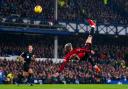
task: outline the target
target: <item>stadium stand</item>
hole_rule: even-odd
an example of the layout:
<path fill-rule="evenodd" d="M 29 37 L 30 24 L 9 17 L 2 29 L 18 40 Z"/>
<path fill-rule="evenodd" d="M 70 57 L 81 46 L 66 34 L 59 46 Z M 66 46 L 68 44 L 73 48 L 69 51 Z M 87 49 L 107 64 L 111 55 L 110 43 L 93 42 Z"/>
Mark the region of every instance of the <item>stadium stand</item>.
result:
<path fill-rule="evenodd" d="M 90 64 L 83 62 L 72 62 L 68 63 L 68 64 L 65 69 L 60 75 L 61 76 L 57 77 L 52 76 L 57 70 L 59 67 L 60 63 L 56 64 L 49 60 L 43 61 L 39 61 L 32 63 L 31 68 L 35 69 L 34 70 L 34 76 L 33 80 L 39 81 L 36 83 L 45 83 L 43 84 L 51 83 L 55 83 L 78 84 L 83 84 L 88 83 L 86 84 L 95 83 L 107 83 L 107 80 L 126 80 L 128 79 L 128 70 L 126 68 L 123 60 L 112 60 L 106 59 L 108 60 L 102 60 L 98 61 L 98 65 L 102 68 L 102 72 L 100 73 L 93 72 L 92 67 Z M 0 60 L 1 65 L 7 65 L 4 68 L 7 74 L 10 73 L 12 73 L 15 77 L 13 79 L 13 83 L 16 83 L 17 81 L 17 77 L 20 72 L 23 72 L 21 71 L 22 69 L 18 66 L 22 66 L 23 65 L 19 62 L 13 61 L 8 61 L 5 59 L 4 61 Z M 40 81 L 42 82 L 39 82 Z"/>
<path fill-rule="evenodd" d="M 96 46 L 96 51 L 97 51 L 93 58 L 96 63 L 102 68 L 102 72 L 100 73 L 93 72 L 93 70 L 91 64 L 87 62 L 80 62 L 74 61 L 69 63 L 59 77 L 56 77 L 52 76 L 57 70 L 62 62 L 56 63 L 58 64 L 54 63 L 49 59 L 54 57 L 53 56 L 53 40 L 52 36 L 42 36 L 38 35 L 34 36 L 24 35 L 17 35 L 7 34 L 9 35 L 2 34 L 0 38 L 0 43 L 1 41 L 0 48 L 0 54 L 1 56 L 18 55 L 23 51 L 28 42 L 32 44 L 36 50 L 35 51 L 36 56 L 39 57 L 44 57 L 48 59 L 49 60 L 43 61 L 38 61 L 34 63 L 33 62 L 31 66 L 34 70 L 34 79 L 32 80 L 37 80 L 38 82 L 36 83 L 70 83 L 68 84 L 77 83 L 82 83 L 80 84 L 89 83 L 107 83 L 107 81 L 112 80 L 123 80 L 128 79 L 128 75 L 127 64 L 128 62 L 127 57 L 128 51 L 127 42 L 127 38 L 126 37 L 123 41 L 119 39 L 125 38 L 121 36 L 121 38 L 109 37 L 105 38 L 104 36 L 101 36 L 94 38 L 94 42 Z M 68 37 L 69 41 L 65 40 L 68 38 L 62 36 L 58 37 L 61 39 L 63 38 L 64 39 L 59 41 L 59 58 L 63 58 L 64 56 L 63 49 L 63 45 L 68 41 L 72 42 L 74 47 L 79 47 L 83 46 L 84 41 L 86 37 L 87 36 L 82 35 L 79 35 L 75 36 L 70 36 Z M 6 65 L 4 68 L 7 74 L 11 73 L 15 75 L 13 82 L 14 84 L 17 80 L 17 78 L 18 74 L 23 70 L 21 70 L 22 66 L 22 63 L 12 60 L 14 61 L 9 61 L 5 59 L 4 60 L 0 60 L 0 65 Z M 115 41 L 111 40 L 114 39 Z M 116 43 L 116 44 L 113 43 L 117 42 Z"/>
<path fill-rule="evenodd" d="M 0 57 L 7 57 L 19 55 L 25 50 L 26 45 L 31 44 L 33 45 L 35 54 L 37 58 L 45 58 L 48 60 L 42 61 L 40 60 L 33 63 L 31 66 L 34 70 L 34 76 L 33 81 L 34 83 L 47 84 L 57 83 L 62 84 L 77 84 L 108 83 L 128 83 L 128 41 L 127 34 L 124 36 L 118 36 L 118 34 L 110 35 L 95 35 L 93 44 L 95 45 L 94 49 L 96 50 L 96 54 L 93 57 L 93 59 L 101 69 L 101 73 L 97 73 L 93 70 L 92 65 L 88 62 L 80 61 L 82 62 L 73 61 L 69 62 L 66 67 L 64 71 L 57 77 L 52 75 L 57 72 L 57 70 L 62 62 L 56 63 L 50 60 L 54 57 L 54 40 L 53 35 L 43 34 L 28 34 L 24 32 L 19 34 L 20 33 L 13 34 L 9 33 L 0 33 Z M 65 0 L 65 6 L 58 6 L 58 21 L 65 21 L 84 22 L 85 18 L 90 18 L 96 20 L 97 24 L 105 24 L 123 25 L 127 26 L 128 22 L 128 0 L 111 0 L 105 5 L 102 0 L 74 0 Z M 16 23 L 24 23 L 23 19 L 30 19 L 30 22 L 26 24 L 34 23 L 34 20 L 42 21 L 41 24 L 45 24 L 49 22 L 46 21 L 54 21 L 54 0 L 0 0 L 0 25 L 5 22 Z M 0 83 L 13 83 L 17 83 L 18 77 L 22 71 L 22 65 L 19 61 L 9 60 L 5 58 L 0 60 Z M 58 35 L 58 58 L 63 58 L 65 54 L 64 53 L 63 48 L 66 43 L 71 42 L 75 48 L 78 47 L 83 47 L 86 35 L 80 34 L 76 35 L 64 36 Z M 43 7 L 43 13 L 39 14 L 38 15 L 34 13 L 33 8 L 39 4 Z M 8 76 L 10 73 L 12 81 L 8 82 Z M 13 29 L 15 29 L 15 25 Z"/>
<path fill-rule="evenodd" d="M 66 4 L 63 6 L 59 6 L 58 13 L 58 20 L 61 21 L 67 20 L 72 21 L 83 21 L 85 17 L 86 18 L 90 18 L 95 19 L 98 23 L 102 23 L 121 24 L 126 24 L 128 23 L 128 19 L 127 14 L 128 16 L 127 8 L 127 4 L 128 2 L 125 0 L 123 1 L 121 0 L 117 2 L 117 0 L 110 0 L 107 5 L 104 5 L 103 1 L 101 0 L 90 0 L 92 1 L 86 0 L 80 0 L 82 1 L 76 0 L 74 3 L 73 0 L 65 0 Z M 47 20 L 52 21 L 54 21 L 54 4 L 53 0 L 41 0 L 33 1 L 35 0 L 30 1 L 26 0 L 1 0 L 0 5 L 0 11 L 1 17 L 7 18 L 7 21 L 12 21 L 13 18 L 16 18 L 17 20 L 17 22 L 22 22 L 22 19 L 20 18 L 28 18 L 34 20 L 32 19 L 47 21 Z M 43 13 L 39 15 L 35 14 L 33 11 L 34 6 L 38 4 L 40 4 L 43 8 Z M 83 14 L 84 12 L 84 16 Z M 30 3 L 32 4 L 29 4 Z M 8 8 L 5 8 L 6 7 Z M 120 8 L 121 7 L 123 8 Z"/>

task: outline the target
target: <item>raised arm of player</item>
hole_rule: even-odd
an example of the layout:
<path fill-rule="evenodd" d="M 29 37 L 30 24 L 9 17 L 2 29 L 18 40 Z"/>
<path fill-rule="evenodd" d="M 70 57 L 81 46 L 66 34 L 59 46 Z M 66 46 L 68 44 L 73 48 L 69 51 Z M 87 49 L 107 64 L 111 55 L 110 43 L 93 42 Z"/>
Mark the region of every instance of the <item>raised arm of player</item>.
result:
<path fill-rule="evenodd" d="M 17 57 L 17 60 L 21 62 L 24 62 L 24 52 L 22 52 L 20 56 Z"/>

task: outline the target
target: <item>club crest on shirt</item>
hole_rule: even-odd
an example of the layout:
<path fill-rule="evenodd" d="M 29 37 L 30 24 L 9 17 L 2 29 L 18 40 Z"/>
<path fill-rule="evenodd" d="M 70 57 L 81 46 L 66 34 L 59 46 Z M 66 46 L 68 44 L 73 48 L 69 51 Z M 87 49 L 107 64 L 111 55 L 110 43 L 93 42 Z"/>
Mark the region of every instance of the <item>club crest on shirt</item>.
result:
<path fill-rule="evenodd" d="M 27 58 L 29 58 L 29 55 L 27 55 Z"/>

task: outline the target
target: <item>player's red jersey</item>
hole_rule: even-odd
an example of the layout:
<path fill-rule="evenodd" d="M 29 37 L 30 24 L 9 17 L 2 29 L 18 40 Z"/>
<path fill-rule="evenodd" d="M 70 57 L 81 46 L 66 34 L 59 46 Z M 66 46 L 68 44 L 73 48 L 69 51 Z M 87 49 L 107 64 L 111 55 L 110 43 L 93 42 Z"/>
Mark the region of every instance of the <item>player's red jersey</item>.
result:
<path fill-rule="evenodd" d="M 83 59 L 84 58 L 86 53 L 79 53 L 77 54 L 79 58 L 79 59 Z"/>
<path fill-rule="evenodd" d="M 78 48 L 76 49 L 75 49 L 70 52 L 64 57 L 64 61 L 66 61 L 70 60 L 70 59 L 73 55 L 77 55 L 80 59 L 83 58 L 86 53 L 90 53 L 92 51 L 85 48 Z"/>
<path fill-rule="evenodd" d="M 73 50 L 67 54 L 66 55 L 64 58 L 64 61 L 59 70 L 60 71 L 61 71 L 65 68 L 64 67 L 71 58 L 75 55 L 77 55 L 81 60 L 85 55 L 86 54 L 91 52 L 92 51 L 86 48 L 78 48 Z"/>

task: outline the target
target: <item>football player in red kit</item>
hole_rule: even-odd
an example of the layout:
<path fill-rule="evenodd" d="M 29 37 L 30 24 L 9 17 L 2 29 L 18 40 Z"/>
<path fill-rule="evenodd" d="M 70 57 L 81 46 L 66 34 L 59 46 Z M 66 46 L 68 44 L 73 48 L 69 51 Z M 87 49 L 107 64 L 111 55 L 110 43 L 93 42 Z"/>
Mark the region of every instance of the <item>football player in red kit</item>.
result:
<path fill-rule="evenodd" d="M 73 44 L 69 43 L 66 44 L 64 50 L 65 48 L 66 57 L 65 55 L 64 60 L 57 73 L 57 76 L 59 72 L 63 71 L 65 66 L 69 61 L 70 60 L 74 59 L 83 60 L 90 59 L 88 61 L 92 64 L 93 68 L 97 71 L 95 72 L 100 72 L 100 68 L 92 61 L 92 59 L 91 55 L 94 55 L 96 53 L 92 50 L 91 49 L 92 45 L 92 33 L 94 33 L 94 29 L 96 26 L 95 22 L 93 20 L 89 19 L 87 19 L 87 21 L 91 27 L 91 29 L 90 33 L 91 35 L 88 36 L 88 37 L 85 43 L 85 47 L 81 48 L 79 48 L 73 49 L 72 45 Z"/>
<path fill-rule="evenodd" d="M 64 60 L 62 64 L 59 69 L 59 72 L 63 71 L 63 70 L 65 66 L 69 61 L 70 60 L 74 59 L 83 60 L 90 59 L 88 61 L 90 62 L 96 71 L 96 72 L 100 72 L 100 68 L 96 65 L 95 64 L 92 60 L 91 57 L 91 55 L 94 55 L 96 53 L 92 50 L 91 49 L 92 41 L 92 37 L 93 36 L 89 35 L 86 41 L 85 46 L 86 47 L 73 49 L 72 44 L 71 43 L 67 43 L 65 46 L 65 52 L 67 53 L 65 57 L 64 56 Z"/>

